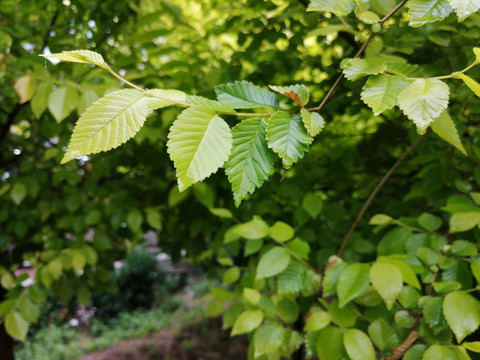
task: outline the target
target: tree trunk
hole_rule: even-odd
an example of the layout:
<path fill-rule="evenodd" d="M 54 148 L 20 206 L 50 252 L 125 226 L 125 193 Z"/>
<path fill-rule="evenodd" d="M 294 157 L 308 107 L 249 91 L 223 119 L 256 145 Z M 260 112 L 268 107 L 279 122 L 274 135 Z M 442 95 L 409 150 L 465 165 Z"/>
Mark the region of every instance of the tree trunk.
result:
<path fill-rule="evenodd" d="M 0 326 L 0 360 L 14 360 L 14 352 L 13 354 L 14 341 L 12 337 L 7 334 L 3 322 Z M 0 303 L 3 302 L 6 292 L 0 285 Z"/>

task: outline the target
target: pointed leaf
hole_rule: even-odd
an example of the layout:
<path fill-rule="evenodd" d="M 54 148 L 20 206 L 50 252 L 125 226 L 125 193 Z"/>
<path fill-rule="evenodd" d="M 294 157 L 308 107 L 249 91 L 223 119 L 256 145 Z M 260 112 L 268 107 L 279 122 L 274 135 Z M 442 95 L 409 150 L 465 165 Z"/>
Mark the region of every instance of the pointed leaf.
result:
<path fill-rule="evenodd" d="M 387 323 L 383 317 L 372 322 L 368 328 L 368 333 L 372 340 L 379 349 L 383 352 L 388 351 L 395 347 L 399 345 L 399 340 L 397 335 L 395 331 L 392 326 Z"/>
<path fill-rule="evenodd" d="M 289 294 L 293 293 L 298 292 L 304 287 L 306 279 L 306 269 L 303 265 L 296 263 L 292 263 L 283 271 L 278 275 L 277 282 L 277 292 L 283 294 Z"/>
<path fill-rule="evenodd" d="M 422 307 L 424 320 L 433 331 L 436 334 L 443 330 L 447 328 L 447 324 L 442 310 L 443 298 L 437 297 L 430 297 L 424 302 Z"/>
<path fill-rule="evenodd" d="M 476 57 L 475 63 L 477 64 L 480 63 L 480 47 L 477 47 L 473 48 L 473 51 Z"/>
<path fill-rule="evenodd" d="M 232 152 L 229 160 L 225 165 L 225 171 L 231 184 L 234 195 L 235 204 L 239 206 L 242 200 L 259 188 L 273 171 L 275 158 L 273 153 L 268 147 L 266 139 L 266 124 L 260 119 L 250 119 L 241 122 L 232 129 L 233 143 Z"/>
<path fill-rule="evenodd" d="M 255 350 L 255 358 L 263 354 L 268 354 L 273 352 L 280 348 L 283 344 L 286 331 L 284 327 L 277 323 L 272 322 L 270 323 L 264 324 L 257 329 L 254 334 L 253 341 L 254 346 Z"/>
<path fill-rule="evenodd" d="M 419 65 L 410 64 L 405 61 L 402 58 L 401 61 L 388 61 L 384 63 L 387 67 L 386 72 L 403 77 L 421 77 L 425 76 L 423 69 L 418 66 Z"/>
<path fill-rule="evenodd" d="M 362 90 L 361 99 L 370 107 L 376 116 L 377 116 L 383 112 L 392 108 L 396 105 L 398 95 L 408 84 L 408 82 L 402 78 L 397 76 L 389 76 L 378 75 L 374 76 L 370 76 Z"/>
<path fill-rule="evenodd" d="M 15 91 L 19 97 L 19 104 L 23 104 L 31 100 L 34 94 L 36 86 L 36 81 L 30 75 L 25 75 L 16 80 L 14 87 Z"/>
<path fill-rule="evenodd" d="M 452 9 L 449 4 L 447 0 L 411 0 L 406 4 L 409 8 L 410 21 L 408 25 L 416 27 L 425 24 L 437 21 L 442 20 L 448 16 L 452 11 Z"/>
<path fill-rule="evenodd" d="M 201 96 L 187 95 L 185 101 L 190 104 L 192 104 L 197 107 L 205 108 L 211 110 L 223 112 L 235 113 L 235 110 L 227 104 L 221 101 L 212 100 Z"/>
<path fill-rule="evenodd" d="M 322 284 L 323 290 L 323 295 L 328 296 L 333 295 L 336 291 L 338 282 L 341 275 L 344 271 L 349 265 L 348 263 L 344 262 L 340 262 L 329 268 L 325 271 L 325 276 Z"/>
<path fill-rule="evenodd" d="M 418 133 L 423 134 L 431 123 L 440 116 L 443 111 L 447 108 L 449 97 L 449 88 L 445 83 L 437 79 L 416 79 L 401 92 L 398 97 L 398 104 L 406 116 L 416 124 Z"/>
<path fill-rule="evenodd" d="M 375 352 L 374 348 L 368 336 L 363 332 L 357 329 L 349 329 L 344 332 L 344 345 L 347 352 L 349 356 L 352 360 L 376 360 Z"/>
<path fill-rule="evenodd" d="M 150 96 L 148 105 L 150 109 L 158 109 L 173 105 L 177 102 L 183 103 L 186 102 L 186 95 L 184 92 L 177 90 L 152 89 L 151 89 L 146 92 Z"/>
<path fill-rule="evenodd" d="M 458 342 L 459 343 L 468 335 L 477 330 L 480 325 L 480 302 L 471 295 L 465 292 L 458 291 L 456 292 L 452 292 L 446 295 L 443 304 L 443 312 L 447 322 L 455 335 Z"/>
<path fill-rule="evenodd" d="M 48 58 L 54 58 L 59 59 L 63 61 L 70 62 L 84 63 L 96 65 L 107 70 L 110 68 L 105 62 L 101 55 L 95 52 L 87 50 L 77 50 L 73 51 L 64 51 L 60 53 L 47 55 L 39 55 Z"/>
<path fill-rule="evenodd" d="M 450 227 L 450 233 L 455 233 L 460 232 L 467 231 L 475 227 L 480 221 L 480 212 L 461 212 L 457 213 L 453 213 L 449 221 Z"/>
<path fill-rule="evenodd" d="M 337 290 L 339 301 L 339 306 L 343 307 L 350 301 L 354 299 L 363 293 L 368 286 L 370 282 L 370 278 L 369 274 L 370 266 L 367 264 L 349 264 L 346 268 L 341 274 L 338 280 L 337 286 Z"/>
<path fill-rule="evenodd" d="M 480 8 L 480 0 L 449 0 L 449 3 L 457 15 L 459 19 L 459 21 L 462 21 L 473 13 L 479 10 Z"/>
<path fill-rule="evenodd" d="M 23 342 L 26 338 L 28 331 L 29 325 L 27 321 L 17 312 L 10 312 L 5 318 L 5 328 L 7 332 L 10 336 L 19 340 Z"/>
<path fill-rule="evenodd" d="M 270 277 L 276 275 L 280 273 L 286 269 L 290 261 L 290 255 L 286 249 L 282 247 L 274 247 L 263 254 L 259 261 L 257 268 L 256 278 L 258 279 Z"/>
<path fill-rule="evenodd" d="M 394 303 L 401 291 L 403 280 L 402 274 L 396 266 L 385 262 L 376 262 L 370 269 L 370 276 L 372 284 L 375 289 L 386 303 L 387 309 L 392 309 Z"/>
<path fill-rule="evenodd" d="M 331 315 L 328 312 L 320 310 L 316 310 L 316 311 L 311 312 L 306 321 L 303 331 L 308 332 L 321 330 L 322 329 L 329 325 L 332 319 Z"/>
<path fill-rule="evenodd" d="M 412 269 L 408 264 L 401 260 L 390 258 L 380 258 L 376 261 L 381 262 L 388 263 L 396 267 L 400 272 L 405 283 L 415 288 L 420 290 L 420 284 L 416 276 L 414 271 Z"/>
<path fill-rule="evenodd" d="M 193 107 L 185 110 L 181 113 L 170 129 L 169 138 L 167 145 L 169 154 L 175 166 L 177 173 L 178 185 L 181 192 L 196 182 L 201 181 L 215 172 L 222 166 L 229 157 L 232 145 L 232 135 L 228 124 L 211 110 Z"/>
<path fill-rule="evenodd" d="M 348 358 L 344 345 L 343 337 L 343 333 L 341 329 L 337 327 L 330 326 L 326 328 L 321 330 L 318 336 L 316 343 L 316 348 L 317 354 L 320 360 L 343 360 Z"/>
<path fill-rule="evenodd" d="M 112 149 L 117 147 L 133 137 L 144 124 L 148 111 L 148 100 L 144 93 L 137 90 L 125 89 L 110 93 L 100 99 L 90 106 L 82 115 L 75 126 L 68 149 L 61 163 L 63 164 L 79 156 L 93 154 Z"/>
<path fill-rule="evenodd" d="M 231 332 L 231 336 L 240 335 L 251 331 L 255 329 L 262 323 L 264 316 L 263 312 L 260 310 L 247 310 L 242 313 L 236 320 L 234 324 Z"/>
<path fill-rule="evenodd" d="M 237 81 L 232 83 L 224 84 L 216 86 L 215 89 L 218 99 L 222 103 L 235 109 L 239 109 L 261 107 L 269 107 L 278 108 L 278 101 L 276 95 L 269 91 L 263 89 L 247 81 Z"/>
<path fill-rule="evenodd" d="M 270 227 L 269 232 L 270 237 L 276 241 L 279 242 L 285 242 L 291 239 L 294 235 L 294 229 L 289 225 L 283 222 L 279 221 L 277 221 L 274 225 Z"/>
<path fill-rule="evenodd" d="M 473 342 L 466 342 L 461 345 L 468 350 L 469 350 L 473 352 L 480 353 L 480 341 L 477 341 Z"/>
<path fill-rule="evenodd" d="M 275 309 L 276 315 L 286 323 L 294 323 L 297 319 L 299 314 L 300 308 L 296 301 L 292 300 L 288 297 L 284 297 L 275 304 Z"/>
<path fill-rule="evenodd" d="M 470 266 L 471 268 L 472 273 L 477 281 L 477 283 L 480 283 L 480 261 L 477 260 L 477 261 L 472 262 Z"/>
<path fill-rule="evenodd" d="M 301 117 L 297 115 L 292 115 L 286 112 L 278 112 L 270 118 L 267 127 L 267 134 L 268 146 L 282 159 L 284 167 L 287 168 L 291 167 L 294 163 L 301 159 L 308 150 L 310 144 L 312 139 L 308 134 L 301 120 Z"/>
<path fill-rule="evenodd" d="M 291 99 L 296 102 L 300 106 L 304 106 L 308 103 L 309 99 L 309 92 L 306 86 L 302 84 L 294 84 L 296 85 L 284 86 L 280 86 L 270 85 L 269 87 L 273 90 Z"/>
<path fill-rule="evenodd" d="M 27 194 L 27 190 L 26 186 L 18 182 L 15 184 L 10 191 L 10 196 L 13 201 L 16 205 L 20 205 L 21 203 L 25 198 Z"/>
<path fill-rule="evenodd" d="M 64 119 L 77 107 L 79 98 L 78 92 L 74 88 L 68 87 L 61 87 L 54 91 L 49 95 L 48 107 L 55 119 L 59 123 Z"/>
<path fill-rule="evenodd" d="M 325 125 L 325 122 L 323 118 L 319 113 L 315 112 L 310 112 L 302 107 L 301 111 L 301 115 L 302 121 L 309 134 L 309 135 L 313 137 L 317 135 L 321 132 Z"/>
<path fill-rule="evenodd" d="M 338 16 L 343 16 L 347 15 L 355 8 L 356 4 L 355 0 L 311 0 L 309 7 L 308 6 L 307 11 L 312 11 L 331 12 Z"/>
<path fill-rule="evenodd" d="M 344 59 L 341 63 L 341 68 L 342 68 L 346 78 L 351 81 L 356 80 L 367 75 L 373 75 L 378 74 L 386 70 L 386 64 L 373 64 L 364 59 L 353 58 L 351 59 Z"/>
<path fill-rule="evenodd" d="M 48 107 L 48 102 L 49 96 L 52 91 L 52 85 L 48 83 L 41 83 L 37 88 L 30 104 L 33 112 L 36 118 L 39 119 L 40 117 Z"/>
<path fill-rule="evenodd" d="M 476 96 L 480 98 L 480 83 L 474 80 L 470 77 L 462 73 L 455 76 L 455 77 L 463 80 L 465 84 L 469 87 L 472 92 L 474 92 Z"/>

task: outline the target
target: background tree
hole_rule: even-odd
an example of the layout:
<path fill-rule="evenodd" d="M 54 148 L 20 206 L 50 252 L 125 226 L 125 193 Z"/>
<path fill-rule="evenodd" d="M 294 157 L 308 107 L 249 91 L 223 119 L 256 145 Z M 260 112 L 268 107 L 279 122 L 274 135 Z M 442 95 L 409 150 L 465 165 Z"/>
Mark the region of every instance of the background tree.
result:
<path fill-rule="evenodd" d="M 0 306 L 7 330 L 16 338 L 25 339 L 29 321 L 33 321 L 48 290 L 67 302 L 75 295 L 81 303 L 89 303 L 91 290 L 110 290 L 112 261 L 124 255 L 149 228 L 159 232 L 159 246 L 176 257 L 185 248 L 191 260 L 208 264 L 212 272 L 221 274 L 229 290 L 214 288 L 208 314 L 233 302 L 224 314 L 224 327 L 233 327 L 232 334 L 251 333 L 251 358 L 277 358 L 295 353 L 326 359 L 372 359 L 379 356 L 416 359 L 469 358 L 465 349 L 478 350 L 478 343 L 453 346 L 452 331 L 458 344 L 479 327 L 480 313 L 476 292 L 479 279 L 478 260 L 478 154 L 475 115 L 478 109 L 478 70 L 469 66 L 480 62 L 478 48 L 472 52 L 480 28 L 477 2 L 433 1 L 332 2 L 244 1 L 233 4 L 220 1 L 178 2 L 82 2 L 6 2 L 1 10 L 2 95 L 2 175 L 0 219 L 3 225 L 0 246 L 2 256 L 1 283 L 8 292 Z M 60 64 L 55 67 L 38 55 L 74 49 L 95 49 L 120 76 L 145 88 L 173 89 L 214 98 L 214 86 L 244 79 L 261 86 L 303 83 L 310 92 L 310 114 L 319 110 L 327 124 L 302 160 L 296 165 L 267 139 L 289 169 L 285 172 L 279 163 L 259 190 L 235 209 L 229 184 L 221 173 L 180 193 L 165 147 L 170 126 L 182 109 L 167 107 L 152 114 L 137 135 L 118 150 L 78 159 L 60 167 L 75 121 L 95 99 L 119 89 L 122 84 L 102 69 L 82 64 Z M 24 289 L 12 273 L 26 259 L 36 269 L 35 284 Z M 296 87 L 292 96 L 281 97 L 280 106 L 296 115 L 305 95 Z M 468 157 L 433 135 L 417 136 L 429 126 Z M 219 86 L 216 93 L 235 94 L 241 85 Z M 371 219 L 374 230 L 364 220 L 365 211 L 380 214 Z M 205 99 L 190 97 L 186 100 L 206 108 Z M 231 127 L 237 122 L 233 115 L 223 117 Z M 306 150 L 308 140 L 294 146 Z M 276 120 L 291 123 L 291 115 Z M 338 77 L 340 65 L 347 80 Z M 367 209 L 374 199 L 375 211 Z"/>

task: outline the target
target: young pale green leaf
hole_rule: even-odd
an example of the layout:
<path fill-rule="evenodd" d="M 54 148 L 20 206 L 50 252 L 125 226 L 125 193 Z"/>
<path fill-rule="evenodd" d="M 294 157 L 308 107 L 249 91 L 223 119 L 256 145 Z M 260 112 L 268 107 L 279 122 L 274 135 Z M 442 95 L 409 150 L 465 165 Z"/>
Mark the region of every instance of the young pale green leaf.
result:
<path fill-rule="evenodd" d="M 360 330 L 356 329 L 349 329 L 344 332 L 344 345 L 347 352 L 349 356 L 352 360 L 376 360 L 375 352 L 374 348 L 369 338 L 365 333 Z"/>
<path fill-rule="evenodd" d="M 396 105 L 398 95 L 408 84 L 408 82 L 399 76 L 389 76 L 378 75 L 374 76 L 370 76 L 365 85 L 361 94 L 362 99 L 372 110 L 376 116 L 377 116 L 383 112 L 392 108 Z"/>
<path fill-rule="evenodd" d="M 33 112 L 36 118 L 39 119 L 40 117 L 48 107 L 48 100 L 50 95 L 52 91 L 52 85 L 46 82 L 40 84 L 37 88 L 33 97 L 30 104 Z"/>
<path fill-rule="evenodd" d="M 152 89 L 151 89 L 146 92 L 150 96 L 148 105 L 150 109 L 158 109 L 166 107 L 172 105 L 176 103 L 186 103 L 186 95 L 184 92 L 177 90 Z"/>
<path fill-rule="evenodd" d="M 480 63 L 480 47 L 477 47 L 473 48 L 473 51 L 476 57 L 475 63 L 477 64 Z"/>
<path fill-rule="evenodd" d="M 478 260 L 471 263 L 471 269 L 472 273 L 479 284 L 480 284 L 480 260 L 479 262 Z"/>
<path fill-rule="evenodd" d="M 219 169 L 228 159 L 232 145 L 232 136 L 231 131 L 227 123 L 212 110 L 192 107 L 185 110 L 181 113 L 170 129 L 167 145 L 169 154 L 175 166 L 177 173 L 178 185 L 181 192 L 193 184 L 203 180 Z"/>
<path fill-rule="evenodd" d="M 279 86 L 271 85 L 269 86 L 272 90 L 281 94 L 291 99 L 296 102 L 300 106 L 304 106 L 308 103 L 309 99 L 309 92 L 306 86 L 302 84 L 294 84 L 296 85 L 284 86 Z"/>
<path fill-rule="evenodd" d="M 386 71 L 391 74 L 396 75 L 403 77 L 421 77 L 425 76 L 422 68 L 417 65 L 409 64 L 404 60 L 400 58 L 399 61 L 388 61 L 384 63 L 387 67 Z"/>
<path fill-rule="evenodd" d="M 262 323 L 264 316 L 263 311 L 259 310 L 248 310 L 240 314 L 236 320 L 234 324 L 231 332 L 231 336 L 243 334 L 252 331 L 258 327 Z"/>
<path fill-rule="evenodd" d="M 269 232 L 270 237 L 272 237 L 275 241 L 280 242 L 285 242 L 291 239 L 294 235 L 294 229 L 289 225 L 281 221 L 277 221 L 274 225 L 270 227 Z"/>
<path fill-rule="evenodd" d="M 341 329 L 337 327 L 330 326 L 326 328 L 321 330 L 318 336 L 316 343 L 316 348 L 317 354 L 320 360 L 342 360 L 347 359 L 347 354 L 344 345 L 343 333 Z"/>
<path fill-rule="evenodd" d="M 450 249 L 452 254 L 463 257 L 466 256 L 473 256 L 477 255 L 478 252 L 477 247 L 474 243 L 468 241 L 462 240 L 457 240 L 452 243 L 452 244 Z"/>
<path fill-rule="evenodd" d="M 48 107 L 57 122 L 60 123 L 64 119 L 77 107 L 79 98 L 78 92 L 74 88 L 70 87 L 61 87 L 49 94 Z"/>
<path fill-rule="evenodd" d="M 448 16 L 452 11 L 452 9 L 449 4 L 447 0 L 411 0 L 406 4 L 409 8 L 409 13 L 410 17 L 409 26 L 417 27 L 429 23 L 442 20 Z"/>
<path fill-rule="evenodd" d="M 274 247 L 263 254 L 259 261 L 257 268 L 256 278 L 258 279 L 270 277 L 278 274 L 285 270 L 288 266 L 290 261 L 290 255 L 286 249 L 282 247 Z"/>
<path fill-rule="evenodd" d="M 243 290 L 243 294 L 244 300 L 246 300 L 251 304 L 256 305 L 260 302 L 261 298 L 261 295 L 259 291 L 255 289 L 249 288 L 244 288 Z"/>
<path fill-rule="evenodd" d="M 385 319 L 380 318 L 371 323 L 368 329 L 368 333 L 370 337 L 376 346 L 383 352 L 388 351 L 395 347 L 399 345 L 399 340 L 397 335 L 395 331 L 392 326 L 387 323 Z"/>
<path fill-rule="evenodd" d="M 236 82 L 225 84 L 215 86 L 215 90 L 218 99 L 221 103 L 234 109 L 239 109 L 261 107 L 269 107 L 278 108 L 278 99 L 274 93 L 259 87 L 247 81 L 236 81 Z"/>
<path fill-rule="evenodd" d="M 301 159 L 308 150 L 309 146 L 313 139 L 308 134 L 299 115 L 292 115 L 286 112 L 278 112 L 269 119 L 267 127 L 267 137 L 268 145 L 274 152 L 278 154 L 282 160 L 284 168 L 289 168 L 296 162 Z"/>
<path fill-rule="evenodd" d="M 303 265 L 296 263 L 290 263 L 287 268 L 278 275 L 277 282 L 277 292 L 283 294 L 289 294 L 298 292 L 304 287 L 306 280 L 306 269 Z"/>
<path fill-rule="evenodd" d="M 36 88 L 36 80 L 29 75 L 25 75 L 17 79 L 14 85 L 14 89 L 17 94 L 20 98 L 18 102 L 19 104 L 23 104 L 31 100 L 35 92 Z"/>
<path fill-rule="evenodd" d="M 233 113 L 235 113 L 235 110 L 227 104 L 222 101 L 213 100 L 200 96 L 191 95 L 187 95 L 185 101 L 190 104 L 196 107 L 200 107 L 215 111 Z"/>
<path fill-rule="evenodd" d="M 307 11 L 331 12 L 338 16 L 346 16 L 355 8 L 356 4 L 355 0 L 311 0 L 309 5 Z"/>
<path fill-rule="evenodd" d="M 43 55 L 39 55 L 48 58 L 53 58 L 68 62 L 85 63 L 95 65 L 107 70 L 110 68 L 106 63 L 101 55 L 95 52 L 88 50 L 76 50 L 74 51 L 64 51 L 60 53 L 55 54 Z"/>
<path fill-rule="evenodd" d="M 255 331 L 253 339 L 254 353 L 256 358 L 264 354 L 268 354 L 276 351 L 283 345 L 284 339 L 286 332 L 284 327 L 278 323 L 270 322 L 261 326 Z"/>
<path fill-rule="evenodd" d="M 234 324 L 237 318 L 243 313 L 244 309 L 242 304 L 238 303 L 232 305 L 227 309 L 223 312 L 222 319 L 222 329 L 224 330 L 232 327 Z"/>
<path fill-rule="evenodd" d="M 96 91 L 90 89 L 86 89 L 82 91 L 77 108 L 76 110 L 79 115 L 83 114 L 90 105 L 97 101 L 99 97 Z"/>
<path fill-rule="evenodd" d="M 397 297 L 400 293 L 402 288 L 403 280 L 402 274 L 396 266 L 385 262 L 377 262 L 370 267 L 370 276 L 372 284 L 375 289 L 386 303 L 387 309 L 391 310 Z"/>
<path fill-rule="evenodd" d="M 232 129 L 233 143 L 232 151 L 229 159 L 225 166 L 225 172 L 232 187 L 236 206 L 239 206 L 242 200 L 263 184 L 273 170 L 275 157 L 271 150 L 268 147 L 266 139 L 266 124 L 260 119 L 249 119 L 239 123 Z"/>
<path fill-rule="evenodd" d="M 452 292 L 446 295 L 443 304 L 443 313 L 449 326 L 455 335 L 459 344 L 467 336 L 477 330 L 480 325 L 480 301 L 479 301 L 471 295 L 465 292 L 459 291 L 455 292 Z"/>
<path fill-rule="evenodd" d="M 449 233 L 455 233 L 460 232 L 467 231 L 475 227 L 480 221 L 480 212 L 461 212 L 457 213 L 453 213 L 449 221 L 450 229 Z"/>
<path fill-rule="evenodd" d="M 457 346 L 432 345 L 427 349 L 423 355 L 422 360 L 471 360 L 464 348 Z"/>
<path fill-rule="evenodd" d="M 19 340 L 23 342 L 26 340 L 27 332 L 28 334 L 29 323 L 23 318 L 21 314 L 15 311 L 16 312 L 10 312 L 5 318 L 5 327 L 6 331 L 10 336 Z"/>
<path fill-rule="evenodd" d="M 480 9 L 480 0 L 449 0 L 449 3 L 457 15 L 459 19 L 459 21 L 462 21 L 472 14 Z"/>
<path fill-rule="evenodd" d="M 236 267 L 232 267 L 230 268 L 224 272 L 223 277 L 223 282 L 221 282 L 225 285 L 227 285 L 235 283 L 240 277 L 241 273 L 240 268 Z"/>
<path fill-rule="evenodd" d="M 405 283 L 417 289 L 420 289 L 420 284 L 415 274 L 415 273 L 409 265 L 403 261 L 398 259 L 382 257 L 383 258 L 378 258 L 377 262 L 387 263 L 392 265 L 396 267 L 400 272 Z"/>
<path fill-rule="evenodd" d="M 309 245 L 307 242 L 303 241 L 298 238 L 293 239 L 295 240 L 289 241 L 286 245 L 286 247 L 290 249 L 294 254 L 303 259 L 308 259 L 308 256 L 311 250 Z"/>
<path fill-rule="evenodd" d="M 332 319 L 331 315 L 328 312 L 320 310 L 315 310 L 309 314 L 304 327 L 303 331 L 308 332 L 321 330 L 322 329 L 329 325 Z"/>
<path fill-rule="evenodd" d="M 477 341 L 473 342 L 466 342 L 461 345 L 468 350 L 469 350 L 473 352 L 480 353 L 480 341 Z"/>
<path fill-rule="evenodd" d="M 370 219 L 369 224 L 372 225 L 385 225 L 390 223 L 393 219 L 393 218 L 388 215 L 384 214 L 376 214 Z"/>
<path fill-rule="evenodd" d="M 398 104 L 401 109 L 408 118 L 416 124 L 418 133 L 423 134 L 431 123 L 441 115 L 448 106 L 449 96 L 449 88 L 445 83 L 437 79 L 425 78 L 427 79 L 416 79 L 411 84 L 404 88 L 397 98 Z"/>
<path fill-rule="evenodd" d="M 143 93 L 137 90 L 125 89 L 108 94 L 91 105 L 76 123 L 68 149 L 61 162 L 63 164 L 79 156 L 93 154 L 109 150 L 115 148 L 124 143 L 135 135 L 142 126 L 146 118 L 148 110 L 148 104 L 147 99 Z"/>
<path fill-rule="evenodd" d="M 480 84 L 476 81 L 474 80 L 470 77 L 462 73 L 458 74 L 455 77 L 463 80 L 465 84 L 469 87 L 471 91 L 475 93 L 476 96 L 480 97 Z"/>
<path fill-rule="evenodd" d="M 370 266 L 369 264 L 349 264 L 341 274 L 339 277 L 337 285 L 337 290 L 339 301 L 339 306 L 343 307 L 350 301 L 354 299 L 363 293 L 368 286 L 370 282 L 370 278 L 369 274 Z"/>
<path fill-rule="evenodd" d="M 317 135 L 321 132 L 325 125 L 325 122 L 323 118 L 319 113 L 315 112 L 310 112 L 306 109 L 302 108 L 300 112 L 303 123 L 309 134 L 309 135 L 313 137 Z"/>
<path fill-rule="evenodd" d="M 341 63 L 341 68 L 342 68 L 346 78 L 351 81 L 356 80 L 367 75 L 375 75 L 380 73 L 386 70 L 386 64 L 373 64 L 364 59 L 353 58 L 351 59 L 344 59 Z"/>

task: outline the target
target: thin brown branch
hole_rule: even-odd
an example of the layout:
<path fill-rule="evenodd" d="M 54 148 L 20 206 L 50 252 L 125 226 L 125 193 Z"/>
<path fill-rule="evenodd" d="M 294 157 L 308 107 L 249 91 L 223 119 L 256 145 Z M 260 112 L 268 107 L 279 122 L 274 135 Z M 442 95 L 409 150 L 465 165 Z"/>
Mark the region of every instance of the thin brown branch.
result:
<path fill-rule="evenodd" d="M 348 244 L 349 239 L 353 233 L 377 194 L 386 182 L 391 176 L 398 167 L 406 158 L 412 151 L 416 149 L 421 142 L 425 139 L 427 134 L 423 134 L 414 144 L 408 148 L 388 171 L 380 181 L 372 192 L 363 206 L 360 212 L 353 223 L 344 239 L 340 248 L 337 255 L 341 257 L 344 251 Z"/>
<path fill-rule="evenodd" d="M 404 342 L 400 345 L 399 346 L 392 349 L 392 353 L 388 358 L 387 356 L 386 360 L 398 360 L 402 358 L 404 354 L 408 351 L 418 339 L 420 337 L 418 332 L 414 330 L 412 330 Z"/>
<path fill-rule="evenodd" d="M 322 101 L 319 106 L 313 108 L 307 109 L 310 111 L 320 112 L 323 108 L 332 95 L 335 90 L 339 85 L 344 76 L 343 71 L 338 77 L 334 84 L 330 89 L 327 94 Z M 387 14 L 384 18 L 379 21 L 379 24 L 382 25 L 396 13 L 399 9 L 405 5 L 408 0 L 402 0 L 398 5 Z M 362 45 L 353 58 L 357 58 L 361 56 L 366 48 L 374 38 L 377 34 L 376 32 L 372 32 L 365 42 Z"/>

